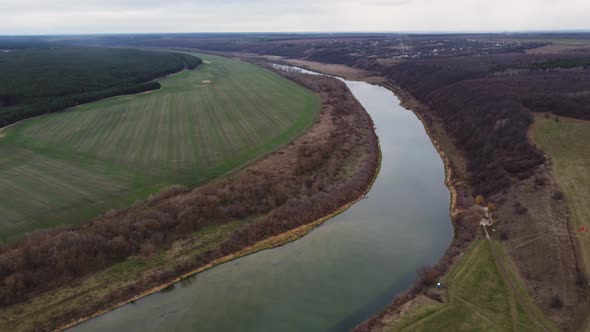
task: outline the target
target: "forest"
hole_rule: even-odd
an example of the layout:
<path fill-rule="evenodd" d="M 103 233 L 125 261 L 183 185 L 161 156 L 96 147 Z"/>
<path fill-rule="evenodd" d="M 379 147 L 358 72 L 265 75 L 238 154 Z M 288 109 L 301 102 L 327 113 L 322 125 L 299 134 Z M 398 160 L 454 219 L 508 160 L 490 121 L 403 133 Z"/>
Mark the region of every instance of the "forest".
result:
<path fill-rule="evenodd" d="M 590 89 L 590 78 L 588 70 L 528 70 L 496 75 L 494 68 L 500 64 L 507 66 L 515 65 L 535 67 L 538 63 L 538 56 L 525 54 L 506 54 L 488 57 L 449 58 L 409 61 L 387 69 L 386 75 L 428 106 L 442 121 L 456 143 L 466 155 L 475 193 L 487 195 L 500 192 L 510 184 L 513 179 L 524 179 L 532 175 L 533 169 L 544 161 L 544 155 L 528 142 L 527 129 L 533 121 L 529 111 L 550 112 L 561 115 L 588 119 L 587 93 Z M 561 63 L 546 59 L 544 63 Z M 572 58 L 568 63 L 582 61 Z"/>
<path fill-rule="evenodd" d="M 137 93 L 161 88 L 159 83 L 151 80 L 186 68 L 193 69 L 200 64 L 201 60 L 188 54 L 127 49 L 69 46 L 30 42 L 13 43 L 0 41 L 0 47 L 10 51 L 0 52 L 0 119 L 0 127 L 31 117 L 62 110 L 74 106 L 118 95 Z"/>

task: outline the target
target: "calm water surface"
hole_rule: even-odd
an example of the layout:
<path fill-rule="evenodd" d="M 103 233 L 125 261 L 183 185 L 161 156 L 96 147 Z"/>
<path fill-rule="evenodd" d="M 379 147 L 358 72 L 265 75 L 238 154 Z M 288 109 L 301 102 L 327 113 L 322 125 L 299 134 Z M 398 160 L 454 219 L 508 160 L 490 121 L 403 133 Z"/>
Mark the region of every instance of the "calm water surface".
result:
<path fill-rule="evenodd" d="M 367 198 L 360 201 L 344 213 L 331 219 L 303 238 L 279 248 L 264 251 L 221 265 L 176 285 L 172 291 L 157 293 L 75 327 L 71 331 L 340 331 L 349 329 L 387 306 L 395 295 L 410 287 L 419 266 L 436 263 L 452 240 L 452 227 L 448 211 L 450 195 L 444 184 L 444 170 L 443 163 L 430 141 L 421 123 L 413 113 L 400 107 L 398 98 L 386 88 L 361 82 L 344 81 L 370 114 L 376 125 L 382 151 L 382 164 L 380 173 Z"/>

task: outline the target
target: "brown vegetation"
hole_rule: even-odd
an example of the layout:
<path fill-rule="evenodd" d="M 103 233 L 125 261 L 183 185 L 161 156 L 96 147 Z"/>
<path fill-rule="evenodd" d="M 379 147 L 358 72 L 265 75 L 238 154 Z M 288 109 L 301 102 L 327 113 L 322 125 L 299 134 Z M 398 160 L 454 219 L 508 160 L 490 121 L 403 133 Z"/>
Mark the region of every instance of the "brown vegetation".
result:
<path fill-rule="evenodd" d="M 292 144 L 236 174 L 190 191 L 177 187 L 123 211 L 112 211 L 86 225 L 35 234 L 0 250 L 0 300 L 3 307 L 27 300 L 41 293 L 75 281 L 132 256 L 150 256 L 203 227 L 258 216 L 231 235 L 218 247 L 197 256 L 190 262 L 171 270 L 163 270 L 150 277 L 146 277 L 110 295 L 109 303 L 121 301 L 155 285 L 165 282 L 225 255 L 238 251 L 257 242 L 321 218 L 363 194 L 376 174 L 379 150 L 371 119 L 352 96 L 343 83 L 331 78 L 290 73 L 285 75 L 319 94 L 322 99 L 322 110 L 315 126 Z M 66 314 L 61 320 L 74 319 L 104 308 L 86 308 Z"/>

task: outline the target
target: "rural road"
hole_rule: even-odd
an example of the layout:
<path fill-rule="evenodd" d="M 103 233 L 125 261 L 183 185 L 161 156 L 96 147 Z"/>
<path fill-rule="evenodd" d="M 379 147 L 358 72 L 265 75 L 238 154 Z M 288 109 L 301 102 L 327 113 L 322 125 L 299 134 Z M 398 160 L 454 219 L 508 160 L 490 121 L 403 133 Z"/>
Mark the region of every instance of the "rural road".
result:
<path fill-rule="evenodd" d="M 500 255 L 497 251 L 496 247 L 492 243 L 491 237 L 489 234 L 486 226 L 482 226 L 484 229 L 486 235 L 486 239 L 490 247 L 494 261 L 503 279 L 512 291 L 515 297 L 518 302 L 531 318 L 545 331 L 551 331 L 552 329 L 545 326 L 544 320 L 540 317 L 538 312 L 534 306 L 519 292 L 516 282 L 510 275 L 507 268 L 502 260 L 501 261 Z"/>

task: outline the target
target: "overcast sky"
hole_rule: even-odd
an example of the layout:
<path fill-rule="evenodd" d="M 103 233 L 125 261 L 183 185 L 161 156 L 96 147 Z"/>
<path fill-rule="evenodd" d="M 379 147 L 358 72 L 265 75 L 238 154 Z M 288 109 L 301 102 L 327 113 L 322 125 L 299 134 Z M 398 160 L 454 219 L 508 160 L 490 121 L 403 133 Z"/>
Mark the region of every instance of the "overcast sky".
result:
<path fill-rule="evenodd" d="M 167 32 L 293 32 L 336 31 L 482 31 L 590 29 L 590 0 L 247 0 L 74 0 L 0 0 L 0 35 L 30 34 Z"/>

